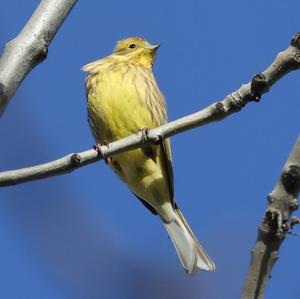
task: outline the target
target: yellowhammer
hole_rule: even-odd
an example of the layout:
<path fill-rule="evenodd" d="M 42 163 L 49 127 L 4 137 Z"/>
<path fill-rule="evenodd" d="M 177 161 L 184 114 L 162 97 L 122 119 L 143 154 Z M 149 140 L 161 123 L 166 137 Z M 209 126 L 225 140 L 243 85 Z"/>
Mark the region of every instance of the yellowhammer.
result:
<path fill-rule="evenodd" d="M 156 52 L 160 45 L 152 45 L 144 39 L 136 37 L 122 40 L 118 42 L 113 54 L 102 59 L 85 65 L 82 70 L 89 72 L 86 82 L 89 123 L 97 143 L 103 145 L 137 132 L 146 128 L 154 128 L 167 122 L 167 115 L 165 101 L 153 75 L 152 68 Z M 169 234 L 184 268 L 190 275 L 198 269 L 213 271 L 215 268 L 214 264 L 197 240 L 175 202 L 173 191 L 173 178 L 171 152 L 169 140 L 164 140 L 161 144 L 127 152 L 107 159 L 108 164 L 121 179 L 127 184 L 130 189 L 151 212 L 160 216 Z"/>

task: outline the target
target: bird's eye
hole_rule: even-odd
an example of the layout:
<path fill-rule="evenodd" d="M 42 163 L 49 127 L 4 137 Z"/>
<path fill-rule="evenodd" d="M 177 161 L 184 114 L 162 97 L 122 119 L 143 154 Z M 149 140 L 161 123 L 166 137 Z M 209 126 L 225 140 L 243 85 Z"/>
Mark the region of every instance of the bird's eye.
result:
<path fill-rule="evenodd" d="M 133 43 L 134 44 L 130 44 L 128 47 L 128 48 L 133 49 L 137 47 L 137 45 Z"/>

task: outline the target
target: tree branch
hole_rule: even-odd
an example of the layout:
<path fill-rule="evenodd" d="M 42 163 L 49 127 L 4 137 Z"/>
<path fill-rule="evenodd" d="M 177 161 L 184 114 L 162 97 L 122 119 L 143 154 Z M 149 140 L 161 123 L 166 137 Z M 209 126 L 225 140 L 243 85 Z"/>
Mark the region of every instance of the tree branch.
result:
<path fill-rule="evenodd" d="M 297 222 L 294 217 L 290 223 L 290 219 L 292 212 L 298 209 L 298 200 L 300 185 L 300 135 L 282 171 L 279 181 L 273 190 L 268 196 L 269 204 L 261 224 L 259 227 L 257 240 L 254 248 L 252 251 L 252 256 L 248 274 L 247 275 L 241 299 L 263 299 L 267 284 L 270 277 L 273 265 L 278 259 L 280 247 L 288 231 Z"/>
<path fill-rule="evenodd" d="M 101 153 L 104 155 L 99 155 L 96 151 L 91 149 L 80 153 L 68 155 L 55 161 L 31 167 L 15 170 L 0 173 L 0 186 L 7 186 L 67 173 L 107 156 L 113 156 L 117 154 L 144 146 L 160 142 L 161 138 L 166 138 L 187 130 L 217 121 L 219 121 L 232 114 L 241 110 L 245 105 L 251 101 L 259 101 L 262 94 L 268 92 L 272 85 L 286 74 L 296 69 L 300 68 L 300 32 L 293 37 L 289 47 L 278 54 L 270 66 L 264 71 L 255 75 L 252 80 L 227 96 L 221 101 L 216 102 L 197 112 L 166 124 L 160 127 L 150 130 L 147 137 L 147 141 L 145 141 L 141 132 L 113 142 L 106 146 L 101 146 Z"/>
<path fill-rule="evenodd" d="M 19 85 L 26 76 L 36 65 L 40 63 L 47 57 L 48 47 L 56 33 L 72 8 L 78 0 L 42 0 L 32 16 L 18 36 L 6 44 L 3 55 L 0 60 L 0 117 Z"/>

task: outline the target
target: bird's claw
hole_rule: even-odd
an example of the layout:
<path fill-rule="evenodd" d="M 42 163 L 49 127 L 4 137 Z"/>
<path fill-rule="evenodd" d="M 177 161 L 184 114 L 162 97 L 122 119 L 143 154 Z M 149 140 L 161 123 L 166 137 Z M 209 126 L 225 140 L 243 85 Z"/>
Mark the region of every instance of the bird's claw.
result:
<path fill-rule="evenodd" d="M 149 136 L 150 128 L 145 128 L 141 130 L 142 138 L 141 136 L 141 141 L 142 147 L 146 147 L 149 140 L 153 139 L 153 137 L 155 137 L 155 141 L 154 144 L 157 145 L 161 144 L 163 140 L 163 137 L 161 135 L 157 134 L 157 135 L 151 134 L 151 138 L 149 138 Z"/>
<path fill-rule="evenodd" d="M 141 138 L 141 142 L 143 147 L 146 146 L 147 142 L 149 139 L 148 137 L 150 129 L 149 128 L 145 128 L 141 130 L 141 134 L 142 134 Z"/>
<path fill-rule="evenodd" d="M 112 158 L 110 157 L 102 151 L 101 146 L 101 144 L 98 143 L 92 147 L 97 151 L 98 155 L 99 156 L 104 159 L 104 160 L 106 164 L 110 164 L 112 160 Z"/>

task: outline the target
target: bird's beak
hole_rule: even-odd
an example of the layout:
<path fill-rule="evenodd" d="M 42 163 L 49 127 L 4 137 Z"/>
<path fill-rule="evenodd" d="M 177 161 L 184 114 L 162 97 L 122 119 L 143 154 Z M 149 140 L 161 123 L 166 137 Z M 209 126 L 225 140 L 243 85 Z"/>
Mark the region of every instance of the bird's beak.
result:
<path fill-rule="evenodd" d="M 159 44 L 153 45 L 150 44 L 145 47 L 145 48 L 150 51 L 153 52 L 154 52 L 161 46 Z"/>

